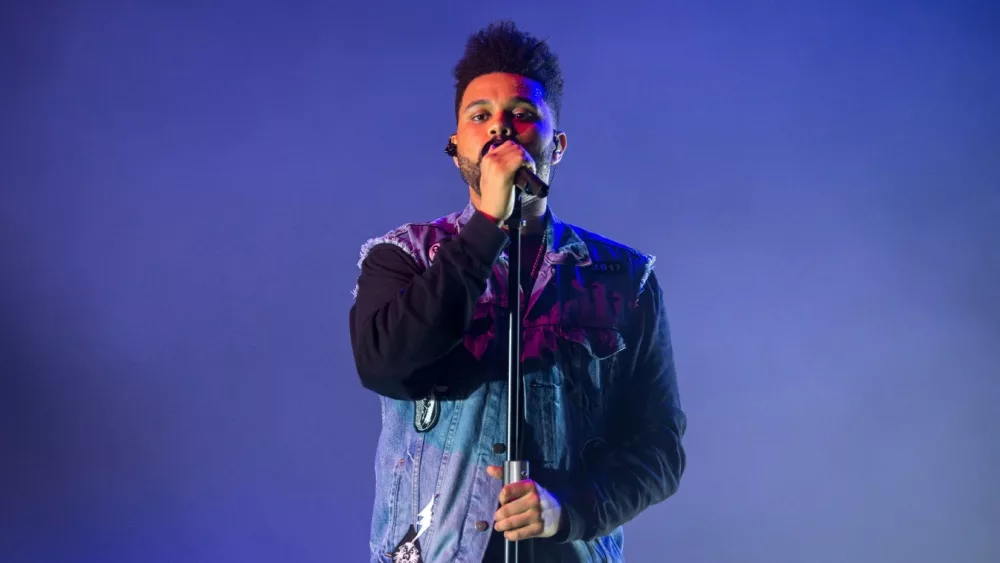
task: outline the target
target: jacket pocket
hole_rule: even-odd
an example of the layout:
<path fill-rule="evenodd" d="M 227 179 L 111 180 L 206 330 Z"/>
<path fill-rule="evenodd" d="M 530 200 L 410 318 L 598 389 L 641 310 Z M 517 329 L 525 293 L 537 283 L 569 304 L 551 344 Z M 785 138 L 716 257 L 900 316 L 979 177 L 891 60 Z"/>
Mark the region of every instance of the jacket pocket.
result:
<path fill-rule="evenodd" d="M 375 506 L 375 518 L 370 546 L 372 553 L 384 556 L 392 550 L 401 538 L 394 538 L 396 531 L 399 511 L 400 491 L 403 476 L 407 473 L 406 468 L 409 464 L 407 458 L 402 458 L 394 463 L 384 482 L 377 482 L 377 489 L 381 494 L 376 495 L 377 501 L 381 506 Z"/>
<path fill-rule="evenodd" d="M 567 341 L 581 348 L 585 354 L 580 356 L 582 359 L 602 361 L 613 357 L 626 348 L 626 342 L 618 329 L 611 328 L 575 327 L 565 327 L 561 329 L 562 337 Z"/>

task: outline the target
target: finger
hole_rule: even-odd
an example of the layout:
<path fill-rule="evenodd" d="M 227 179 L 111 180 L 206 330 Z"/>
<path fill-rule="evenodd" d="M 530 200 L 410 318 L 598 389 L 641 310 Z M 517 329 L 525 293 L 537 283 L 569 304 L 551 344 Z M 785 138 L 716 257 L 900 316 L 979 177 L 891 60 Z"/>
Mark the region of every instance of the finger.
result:
<path fill-rule="evenodd" d="M 515 170 L 520 166 L 531 162 L 530 155 L 526 155 L 521 149 L 517 148 L 508 151 L 492 153 L 483 159 L 483 165 L 490 166 L 503 170 Z"/>
<path fill-rule="evenodd" d="M 501 156 L 515 154 L 527 154 L 526 148 L 522 145 L 516 142 L 508 140 L 498 145 L 490 145 L 484 156 Z"/>
<path fill-rule="evenodd" d="M 503 469 L 499 466 L 495 466 L 491 465 L 487 467 L 487 473 L 492 477 L 499 480 L 503 480 Z"/>
<path fill-rule="evenodd" d="M 542 522 L 541 517 L 541 510 L 537 508 L 512 515 L 503 519 L 497 520 L 495 526 L 496 531 L 510 531 L 519 529 L 530 525 L 537 522 Z"/>
<path fill-rule="evenodd" d="M 500 507 L 495 513 L 494 520 L 499 521 L 508 518 L 517 514 L 528 512 L 535 509 L 540 510 L 542 509 L 539 495 L 535 492 L 531 492 Z"/>
<path fill-rule="evenodd" d="M 544 525 L 540 522 L 534 522 L 524 527 L 504 532 L 505 538 L 511 541 L 518 541 L 542 536 L 544 529 Z"/>
<path fill-rule="evenodd" d="M 491 143 L 486 146 L 486 151 L 482 154 L 485 156 L 494 154 L 502 154 L 509 153 L 515 147 L 521 146 L 509 140 L 499 144 L 495 144 Z"/>
<path fill-rule="evenodd" d="M 509 143 L 510 140 L 508 139 L 498 144 L 495 139 L 491 139 L 488 143 L 486 143 L 481 151 L 481 153 L 483 156 L 501 148 L 503 146 Z"/>
<path fill-rule="evenodd" d="M 500 492 L 499 499 L 501 505 L 505 505 L 513 500 L 518 499 L 536 491 L 534 482 L 529 480 L 525 480 L 506 485 Z"/>
<path fill-rule="evenodd" d="M 496 159 L 488 160 L 484 160 L 481 169 L 484 175 L 498 175 L 506 177 L 512 176 L 526 161 L 519 157 L 513 157 L 506 155 Z"/>
<path fill-rule="evenodd" d="M 516 164 L 519 167 L 527 168 L 533 172 L 536 172 L 536 164 L 532 156 L 525 148 L 518 145 L 518 151 L 515 157 L 512 157 L 512 165 Z"/>

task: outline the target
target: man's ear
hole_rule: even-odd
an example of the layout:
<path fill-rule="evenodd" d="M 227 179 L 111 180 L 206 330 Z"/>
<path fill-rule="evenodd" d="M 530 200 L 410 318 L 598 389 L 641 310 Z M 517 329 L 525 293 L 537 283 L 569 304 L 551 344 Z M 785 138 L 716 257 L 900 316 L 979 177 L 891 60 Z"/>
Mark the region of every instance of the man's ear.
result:
<path fill-rule="evenodd" d="M 567 136 L 564 131 L 557 131 L 554 132 L 553 141 L 554 147 L 552 157 L 552 164 L 554 165 L 559 163 L 564 156 L 567 145 Z"/>
<path fill-rule="evenodd" d="M 457 138 L 454 134 L 449 138 L 449 142 L 446 146 L 445 151 L 452 159 L 456 167 L 460 167 L 457 155 Z"/>

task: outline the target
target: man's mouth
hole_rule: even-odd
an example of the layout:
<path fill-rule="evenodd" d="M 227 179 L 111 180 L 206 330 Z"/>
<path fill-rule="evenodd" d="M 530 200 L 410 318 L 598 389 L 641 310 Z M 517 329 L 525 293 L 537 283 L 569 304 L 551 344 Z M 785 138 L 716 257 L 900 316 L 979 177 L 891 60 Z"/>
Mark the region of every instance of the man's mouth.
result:
<path fill-rule="evenodd" d="M 509 140 L 517 143 L 517 141 L 512 138 L 493 138 L 485 144 L 481 151 L 481 158 L 485 156 L 489 151 L 493 147 L 501 145 Z"/>

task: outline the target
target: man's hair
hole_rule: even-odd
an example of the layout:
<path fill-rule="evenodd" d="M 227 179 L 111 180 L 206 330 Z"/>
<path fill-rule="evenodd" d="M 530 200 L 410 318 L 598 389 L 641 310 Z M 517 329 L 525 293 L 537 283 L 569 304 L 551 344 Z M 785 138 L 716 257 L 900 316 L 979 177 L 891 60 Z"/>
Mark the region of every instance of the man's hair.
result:
<path fill-rule="evenodd" d="M 538 81 L 543 87 L 545 101 L 550 107 L 557 124 L 559 119 L 564 82 L 558 59 L 545 42 L 517 29 L 516 24 L 508 19 L 491 24 L 469 38 L 463 56 L 456 65 L 453 72 L 456 83 L 455 112 L 458 118 L 462 98 L 469 83 L 479 76 L 496 72 L 516 74 Z"/>

